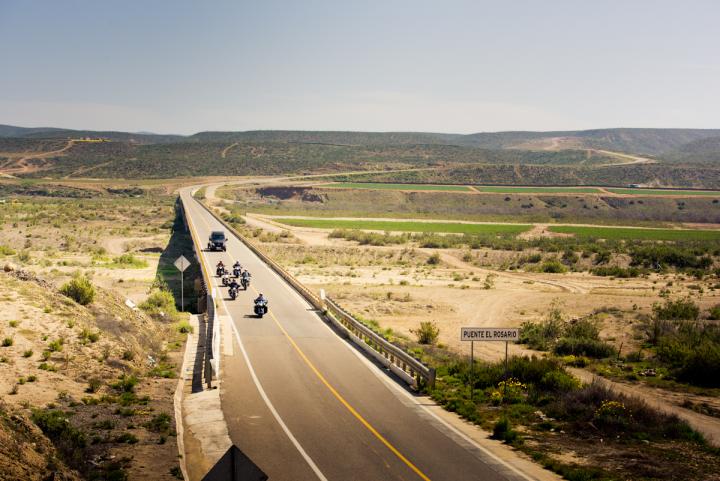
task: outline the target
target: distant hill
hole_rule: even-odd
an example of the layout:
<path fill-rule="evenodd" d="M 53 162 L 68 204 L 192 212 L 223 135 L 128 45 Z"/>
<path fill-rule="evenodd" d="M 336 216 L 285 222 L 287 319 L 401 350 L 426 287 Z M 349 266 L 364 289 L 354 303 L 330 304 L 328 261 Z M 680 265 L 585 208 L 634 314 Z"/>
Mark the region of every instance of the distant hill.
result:
<path fill-rule="evenodd" d="M 359 146 L 396 145 L 451 145 L 489 149 L 519 148 L 532 150 L 534 145 L 540 150 L 563 150 L 570 144 L 574 148 L 604 149 L 621 152 L 648 155 L 658 155 L 680 149 L 683 145 L 715 137 L 720 137 L 720 129 L 662 129 L 618 128 L 575 131 L 520 131 L 488 132 L 469 134 L 457 134 L 422 132 L 375 132 L 262 130 L 248 131 L 206 131 L 187 136 L 156 134 L 145 132 L 134 133 L 113 131 L 98 131 L 49 128 L 29 128 L 0 125 L 0 137 L 45 138 L 66 138 L 99 137 L 117 141 L 125 141 L 145 144 L 187 142 L 214 143 L 257 142 L 306 143 Z M 548 139 L 560 140 L 554 148 L 548 143 Z"/>
<path fill-rule="evenodd" d="M 0 125 L 0 137 L 23 137 L 27 135 L 38 133 L 45 133 L 52 134 L 52 132 L 59 131 L 64 129 L 52 128 L 47 128 L 43 127 L 39 128 L 31 128 L 19 127 L 7 125 Z"/>
<path fill-rule="evenodd" d="M 18 127 L 3 124 L 0 128 L 0 173 L 19 176 L 156 178 L 199 175 L 245 175 L 392 169 L 446 167 L 458 164 L 515 165 L 540 165 L 584 168 L 616 165 L 630 173 L 630 168 L 618 164 L 655 163 L 720 168 L 720 129 L 606 129 L 538 132 L 520 131 L 478 133 L 465 135 L 421 132 L 371 132 L 267 130 L 236 132 L 207 131 L 188 136 L 122 132 Z M 681 177 L 688 185 L 700 185 L 693 175 L 683 173 Z M 663 185 L 672 180 L 664 169 L 657 183 Z M 613 171 L 612 178 L 624 184 L 626 179 Z M 642 158 L 612 154 L 613 152 L 631 154 Z M 540 169 L 540 176 L 551 171 Z M 654 170 L 641 171 L 649 176 Z"/>
<path fill-rule="evenodd" d="M 709 165 L 720 166 L 720 136 L 696 140 L 683 145 L 672 151 L 665 153 L 662 157 L 667 161 L 677 163 L 696 165 Z"/>
<path fill-rule="evenodd" d="M 135 133 L 112 131 L 102 131 L 78 130 L 55 128 L 29 128 L 4 125 L 0 125 L 0 138 L 9 138 L 13 137 L 31 139 L 64 139 L 89 137 L 94 138 L 104 138 L 109 140 L 142 143 L 146 144 L 184 141 L 187 137 L 176 135 L 167 135 L 147 133 Z"/>

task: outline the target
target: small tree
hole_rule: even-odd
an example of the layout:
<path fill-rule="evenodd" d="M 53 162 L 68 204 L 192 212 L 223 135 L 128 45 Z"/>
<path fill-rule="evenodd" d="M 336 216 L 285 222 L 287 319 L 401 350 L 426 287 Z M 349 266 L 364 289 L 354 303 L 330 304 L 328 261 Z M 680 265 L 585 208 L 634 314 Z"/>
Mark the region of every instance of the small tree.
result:
<path fill-rule="evenodd" d="M 439 334 L 440 330 L 434 322 L 430 321 L 425 321 L 420 323 L 420 326 L 418 330 L 411 329 L 410 332 L 416 335 L 419 343 L 421 344 L 434 345 L 437 341 Z"/>
<path fill-rule="evenodd" d="M 95 295 L 95 291 L 94 287 L 86 277 L 82 276 L 78 276 L 65 284 L 60 288 L 60 292 L 64 295 L 74 300 L 81 305 L 89 305 L 94 299 Z"/>

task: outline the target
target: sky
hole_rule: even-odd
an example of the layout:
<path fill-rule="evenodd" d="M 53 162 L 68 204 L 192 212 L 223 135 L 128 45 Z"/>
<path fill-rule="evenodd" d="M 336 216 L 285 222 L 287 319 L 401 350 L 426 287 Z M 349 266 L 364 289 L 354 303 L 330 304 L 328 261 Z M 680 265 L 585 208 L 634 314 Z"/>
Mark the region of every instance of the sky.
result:
<path fill-rule="evenodd" d="M 208 130 L 292 129 L 297 130 L 412 131 L 467 133 L 508 130 L 569 130 L 615 127 L 720 128 L 720 1 L 584 0 L 426 1 L 422 0 L 214 1 L 157 0 L 149 1 L 0 0 L 0 123 L 32 127 L 49 126 L 81 129 L 188 134 Z"/>

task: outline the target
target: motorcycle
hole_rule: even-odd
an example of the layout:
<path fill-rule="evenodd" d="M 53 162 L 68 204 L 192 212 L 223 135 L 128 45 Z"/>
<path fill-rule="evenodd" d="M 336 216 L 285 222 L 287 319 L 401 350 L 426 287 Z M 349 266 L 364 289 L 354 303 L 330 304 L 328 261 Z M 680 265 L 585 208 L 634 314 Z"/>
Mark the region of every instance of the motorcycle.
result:
<path fill-rule="evenodd" d="M 250 279 L 249 276 L 247 277 L 243 277 L 241 280 L 241 284 L 243 288 L 243 290 L 247 291 L 248 288 L 250 283 Z"/>
<path fill-rule="evenodd" d="M 236 291 L 238 290 L 237 287 L 233 287 L 235 286 L 229 288 L 229 295 L 231 300 L 235 300 L 237 296 L 238 292 Z"/>
<path fill-rule="evenodd" d="M 221 279 L 223 286 L 228 286 L 229 284 L 229 279 L 227 275 L 225 274 L 224 273 Z"/>
<path fill-rule="evenodd" d="M 225 267 L 223 266 L 217 266 L 216 271 L 217 278 L 218 277 L 222 277 L 226 272 Z"/>
<path fill-rule="evenodd" d="M 268 302 L 267 300 L 264 300 L 260 301 L 256 301 L 255 304 L 254 309 L 254 313 L 260 318 L 262 318 L 268 312 L 268 308 L 267 306 Z"/>
<path fill-rule="evenodd" d="M 233 270 L 233 274 L 235 278 L 236 278 L 240 277 L 241 273 L 241 267 L 234 267 Z"/>

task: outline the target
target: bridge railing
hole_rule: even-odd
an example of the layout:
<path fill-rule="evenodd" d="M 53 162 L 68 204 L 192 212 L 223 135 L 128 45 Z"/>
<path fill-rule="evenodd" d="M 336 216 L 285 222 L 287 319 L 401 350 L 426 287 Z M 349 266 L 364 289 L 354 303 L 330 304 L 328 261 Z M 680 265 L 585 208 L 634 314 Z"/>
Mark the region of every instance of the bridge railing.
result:
<path fill-rule="evenodd" d="M 203 202 L 198 203 L 239 239 L 264 262 L 269 266 L 315 308 L 325 314 L 336 327 L 358 346 L 408 384 L 415 388 L 425 387 L 432 389 L 435 383 L 435 369 L 429 367 L 375 332 L 351 315 L 330 298 L 322 299 L 304 285 L 291 274 L 266 254 L 253 242 L 234 228 Z"/>
<path fill-rule="evenodd" d="M 209 270 L 201 253 L 204 244 L 198 235 L 191 218 L 187 214 L 187 207 L 180 196 L 180 204 L 183 210 L 183 217 L 193 240 L 193 249 L 197 260 L 201 267 L 202 279 L 203 288 L 206 294 L 206 306 L 205 311 L 207 323 L 213 327 L 209 333 L 209 338 L 205 343 L 211 347 L 208 358 L 210 367 L 212 371 L 212 375 L 217 379 L 220 374 L 220 340 L 219 323 L 216 315 L 215 296 L 215 292 L 212 286 L 211 275 Z M 206 376 L 207 380 L 211 376 Z"/>

